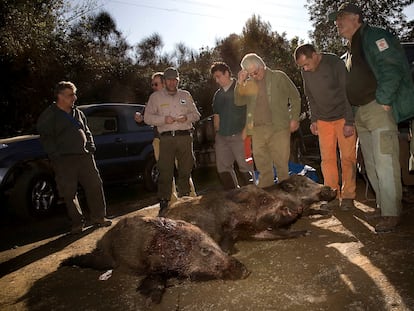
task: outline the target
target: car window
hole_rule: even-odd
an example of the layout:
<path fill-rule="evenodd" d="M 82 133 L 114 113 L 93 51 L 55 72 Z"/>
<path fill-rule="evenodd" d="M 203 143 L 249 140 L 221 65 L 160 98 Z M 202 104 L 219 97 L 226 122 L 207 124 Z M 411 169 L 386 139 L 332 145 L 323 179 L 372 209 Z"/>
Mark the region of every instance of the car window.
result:
<path fill-rule="evenodd" d="M 132 106 L 127 108 L 126 110 L 125 117 L 127 129 L 127 131 L 131 131 L 133 132 L 140 131 L 147 128 L 149 126 L 144 122 L 137 122 L 135 118 L 135 115 L 138 111 L 142 116 L 144 113 L 144 107 L 142 106 Z"/>
<path fill-rule="evenodd" d="M 89 128 L 94 136 L 97 135 L 101 135 L 115 133 L 119 131 L 119 119 L 116 111 L 109 109 L 105 109 L 103 110 L 91 111 L 87 116 L 87 120 Z"/>
<path fill-rule="evenodd" d="M 116 133 L 118 130 L 118 124 L 117 119 L 116 117 L 104 116 L 92 116 L 88 117 L 88 125 L 93 135 L 99 135 L 111 133 Z"/>

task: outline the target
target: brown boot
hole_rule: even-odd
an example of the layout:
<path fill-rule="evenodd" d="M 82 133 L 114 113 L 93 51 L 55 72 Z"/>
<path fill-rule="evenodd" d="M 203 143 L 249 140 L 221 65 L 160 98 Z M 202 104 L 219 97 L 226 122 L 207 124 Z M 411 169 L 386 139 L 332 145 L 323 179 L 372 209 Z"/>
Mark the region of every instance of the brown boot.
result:
<path fill-rule="evenodd" d="M 400 220 L 398 216 L 383 216 L 379 223 L 375 226 L 375 231 L 378 233 L 385 233 L 394 231 L 396 226 L 398 225 Z"/>
<path fill-rule="evenodd" d="M 237 184 L 235 182 L 231 173 L 227 172 L 223 172 L 219 173 L 220 180 L 223 187 L 223 190 L 228 190 L 235 189 L 237 188 Z"/>
<path fill-rule="evenodd" d="M 355 208 L 354 201 L 353 199 L 342 199 L 340 206 L 340 210 L 344 211 L 348 211 Z"/>

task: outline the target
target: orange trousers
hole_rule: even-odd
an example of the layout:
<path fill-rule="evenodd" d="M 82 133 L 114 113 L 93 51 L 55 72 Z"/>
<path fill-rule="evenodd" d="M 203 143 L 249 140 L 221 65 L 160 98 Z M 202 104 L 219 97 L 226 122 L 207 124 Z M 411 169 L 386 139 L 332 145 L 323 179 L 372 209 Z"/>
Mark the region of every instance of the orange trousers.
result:
<path fill-rule="evenodd" d="M 356 183 L 356 134 L 346 138 L 343 134 L 343 128 L 345 123 L 345 119 L 340 119 L 335 121 L 324 121 L 318 120 L 317 125 L 319 140 L 319 144 L 321 156 L 321 168 L 324 179 L 324 184 L 338 190 L 338 198 L 345 199 L 355 199 Z M 338 167 L 337 150 L 339 146 L 340 162 L 340 168 Z M 340 188 L 339 181 L 340 172 L 342 177 Z"/>

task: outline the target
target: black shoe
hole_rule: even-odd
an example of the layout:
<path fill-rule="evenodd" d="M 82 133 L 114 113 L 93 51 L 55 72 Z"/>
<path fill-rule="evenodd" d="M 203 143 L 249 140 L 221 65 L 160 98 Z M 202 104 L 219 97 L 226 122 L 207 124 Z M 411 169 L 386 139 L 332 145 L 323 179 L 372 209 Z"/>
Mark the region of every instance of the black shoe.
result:
<path fill-rule="evenodd" d="M 103 220 L 102 222 L 98 222 L 93 224 L 93 227 L 99 228 L 104 227 L 108 227 L 112 225 L 112 221 L 110 220 Z"/>
<path fill-rule="evenodd" d="M 165 214 L 166 210 L 167 210 L 169 201 L 164 199 L 161 199 L 160 202 L 160 207 L 159 211 L 158 216 L 161 217 Z"/>
<path fill-rule="evenodd" d="M 83 232 L 83 225 L 79 225 L 81 226 L 75 226 L 71 228 L 70 235 L 75 235 L 79 234 Z"/>

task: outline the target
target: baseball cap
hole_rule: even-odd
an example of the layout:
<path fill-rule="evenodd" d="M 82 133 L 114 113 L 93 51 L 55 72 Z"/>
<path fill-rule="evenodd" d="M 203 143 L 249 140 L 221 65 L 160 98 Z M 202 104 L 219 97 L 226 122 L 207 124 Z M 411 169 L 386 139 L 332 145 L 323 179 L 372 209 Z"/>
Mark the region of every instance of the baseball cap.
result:
<path fill-rule="evenodd" d="M 179 73 L 177 69 L 173 67 L 168 67 L 164 72 L 164 79 L 179 79 Z"/>
<path fill-rule="evenodd" d="M 359 7 L 354 4 L 347 2 L 345 2 L 339 7 L 337 11 L 329 13 L 328 16 L 328 20 L 331 21 L 335 21 L 337 18 L 338 14 L 343 13 L 341 12 L 346 12 L 360 15 L 362 18 L 362 11 Z"/>

